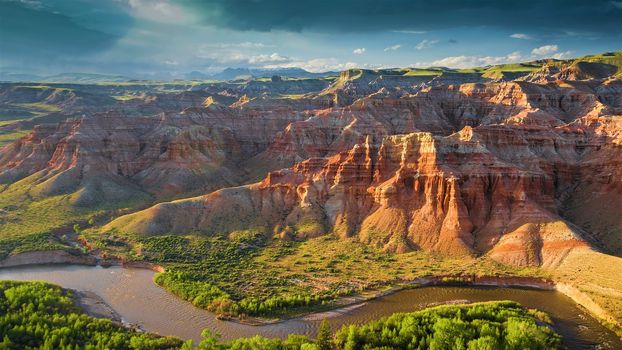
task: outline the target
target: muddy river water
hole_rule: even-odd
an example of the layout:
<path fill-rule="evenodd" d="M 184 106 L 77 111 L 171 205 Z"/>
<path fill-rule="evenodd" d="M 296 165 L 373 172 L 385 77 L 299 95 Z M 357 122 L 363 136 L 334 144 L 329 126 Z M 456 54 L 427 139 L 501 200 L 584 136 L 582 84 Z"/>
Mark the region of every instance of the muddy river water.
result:
<path fill-rule="evenodd" d="M 268 325 L 254 326 L 216 320 L 213 313 L 199 309 L 169 293 L 152 282 L 154 272 L 144 269 L 113 267 L 107 268 L 76 265 L 50 265 L 46 266 L 30 266 L 0 269 L 0 279 L 27 280 L 43 280 L 68 288 L 96 293 L 122 317 L 124 321 L 140 325 L 145 330 L 163 335 L 173 335 L 185 339 L 200 339 L 200 332 L 206 328 L 220 334 L 223 340 L 260 334 L 267 337 L 286 337 L 289 332 L 313 336 L 321 318 L 311 316 Z M 622 341 L 574 303 L 571 299 L 558 292 L 515 288 L 463 287 L 424 287 L 400 291 L 365 303 L 347 311 L 332 312 L 329 320 L 333 329 L 349 323 L 361 323 L 399 312 L 413 311 L 430 305 L 458 300 L 471 302 L 495 300 L 514 300 L 527 307 L 540 309 L 550 314 L 555 323 L 556 330 L 563 336 L 566 346 L 571 349 L 622 349 Z"/>

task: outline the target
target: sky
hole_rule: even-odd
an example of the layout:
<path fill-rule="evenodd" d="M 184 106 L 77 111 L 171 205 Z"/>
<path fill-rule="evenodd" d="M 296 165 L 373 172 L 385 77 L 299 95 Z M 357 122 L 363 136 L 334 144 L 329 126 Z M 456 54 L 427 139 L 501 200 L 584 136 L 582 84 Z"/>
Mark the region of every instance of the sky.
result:
<path fill-rule="evenodd" d="M 0 0 L 0 71 L 46 75 L 67 72 L 82 72 L 136 76 L 178 77 L 193 71 L 209 74 L 231 67 L 268 68 L 298 67 L 314 72 L 341 70 L 354 67 L 367 68 L 445 66 L 459 68 L 524 61 L 543 58 L 567 58 L 622 49 L 622 0 L 541 0 L 537 1 L 473 0 L 227 0 Z"/>

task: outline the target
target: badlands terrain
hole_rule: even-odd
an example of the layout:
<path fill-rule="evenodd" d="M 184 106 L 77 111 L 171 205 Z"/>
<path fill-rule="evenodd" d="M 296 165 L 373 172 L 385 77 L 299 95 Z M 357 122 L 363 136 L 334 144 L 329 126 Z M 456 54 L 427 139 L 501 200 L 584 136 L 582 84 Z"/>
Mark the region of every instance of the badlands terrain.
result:
<path fill-rule="evenodd" d="M 421 69 L 353 70 L 306 78 L 276 76 L 269 78 L 244 77 L 228 81 L 48 83 L 0 83 L 0 265 L 10 265 L 25 255 L 41 259 L 96 259 L 102 262 L 149 263 L 167 268 L 154 281 L 183 298 L 228 317 L 285 316 L 336 303 L 335 297 L 368 293 L 426 276 L 460 279 L 476 276 L 533 277 L 550 281 L 614 329 L 622 325 L 622 69 L 622 51 L 568 60 L 547 60 L 463 70 L 440 68 Z"/>

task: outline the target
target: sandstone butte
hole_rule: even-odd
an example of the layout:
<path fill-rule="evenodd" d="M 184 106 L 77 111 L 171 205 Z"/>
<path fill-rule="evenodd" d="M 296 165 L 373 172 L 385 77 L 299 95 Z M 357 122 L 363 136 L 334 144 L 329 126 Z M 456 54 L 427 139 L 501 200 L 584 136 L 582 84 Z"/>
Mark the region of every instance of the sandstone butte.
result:
<path fill-rule="evenodd" d="M 622 229 L 622 81 L 606 72 L 597 78 L 574 66 L 563 70 L 547 68 L 515 80 L 467 82 L 464 77 L 442 76 L 425 82 L 419 77 L 401 78 L 358 70 L 345 72 L 329 87 L 291 99 L 275 98 L 257 93 L 240 96 L 227 105 L 211 98 L 178 112 L 169 111 L 153 116 L 129 116 L 120 111 L 110 111 L 36 127 L 33 132 L 4 148 L 0 154 L 0 184 L 27 179 L 38 196 L 73 192 L 76 206 L 90 206 L 105 201 L 121 201 L 142 192 L 154 195 L 161 203 L 115 219 L 102 228 L 102 232 L 116 230 L 138 234 L 221 232 L 258 227 L 290 241 L 332 233 L 342 237 L 351 237 L 387 251 L 401 253 L 417 249 L 454 256 L 487 257 L 513 266 L 540 266 L 593 293 L 593 298 L 615 298 L 622 304 L 622 266 L 620 233 Z M 169 201 L 186 193 L 200 196 Z M 582 266 L 585 274 L 573 273 Z"/>

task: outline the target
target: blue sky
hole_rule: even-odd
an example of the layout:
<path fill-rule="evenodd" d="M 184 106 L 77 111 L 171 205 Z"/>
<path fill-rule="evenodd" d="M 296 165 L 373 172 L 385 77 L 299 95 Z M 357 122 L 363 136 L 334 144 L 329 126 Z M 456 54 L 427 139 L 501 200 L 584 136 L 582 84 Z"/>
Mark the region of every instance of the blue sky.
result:
<path fill-rule="evenodd" d="M 250 67 L 261 68 L 298 67 L 313 71 L 339 70 L 352 67 L 370 68 L 420 66 L 470 67 L 551 57 L 562 58 L 622 49 L 622 1 L 604 1 L 544 0 L 537 1 L 447 0 L 424 1 L 412 0 L 333 0 L 329 1 L 261 0 L 0 0 L 0 71 L 48 74 L 63 72 L 89 72 L 134 75 L 178 76 L 191 71 L 216 72 L 228 67 Z"/>

